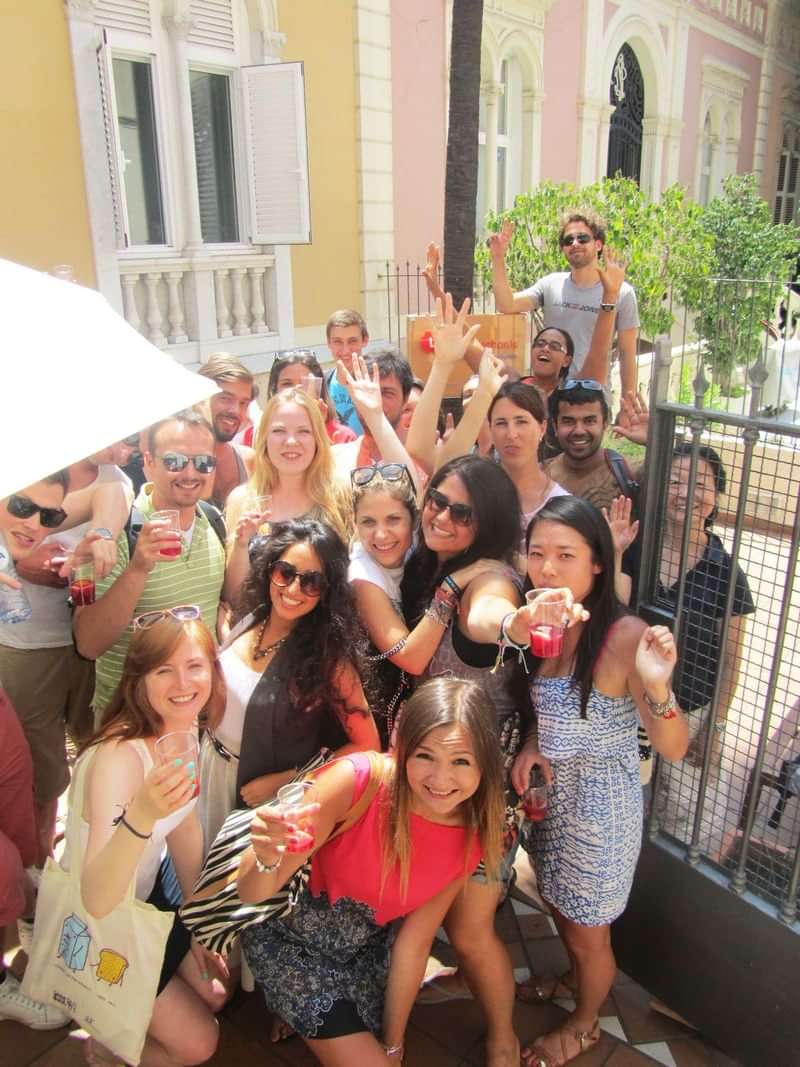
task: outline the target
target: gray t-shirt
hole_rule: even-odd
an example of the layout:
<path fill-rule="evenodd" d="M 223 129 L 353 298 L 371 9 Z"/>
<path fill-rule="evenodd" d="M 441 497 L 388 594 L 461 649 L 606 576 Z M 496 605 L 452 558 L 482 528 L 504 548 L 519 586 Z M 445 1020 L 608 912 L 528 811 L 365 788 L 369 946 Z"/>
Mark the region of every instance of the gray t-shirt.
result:
<path fill-rule="evenodd" d="M 569 377 L 578 377 L 590 345 L 593 332 L 602 299 L 602 283 L 598 281 L 594 286 L 580 287 L 573 283 L 570 272 L 556 272 L 543 277 L 519 294 L 532 298 L 537 306 L 542 309 L 545 327 L 556 327 L 569 331 L 575 346 L 575 354 L 569 370 Z M 616 330 L 620 331 L 639 326 L 638 308 L 634 289 L 629 283 L 623 282 L 617 303 L 616 320 Z"/>

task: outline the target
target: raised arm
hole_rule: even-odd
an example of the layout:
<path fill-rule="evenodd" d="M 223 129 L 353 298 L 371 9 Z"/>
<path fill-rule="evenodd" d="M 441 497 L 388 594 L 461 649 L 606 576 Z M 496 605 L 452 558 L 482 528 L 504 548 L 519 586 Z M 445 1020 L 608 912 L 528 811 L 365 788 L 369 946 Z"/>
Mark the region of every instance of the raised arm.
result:
<path fill-rule="evenodd" d="M 504 380 L 503 373 L 505 368 L 503 362 L 495 356 L 491 349 L 484 349 L 479 368 L 479 384 L 467 408 L 463 410 L 462 418 L 449 438 L 436 452 L 436 470 L 450 459 L 468 453 L 478 439 L 492 402 Z"/>
<path fill-rule="evenodd" d="M 582 378 L 592 378 L 602 383 L 607 383 L 609 375 L 610 356 L 616 321 L 616 308 L 625 274 L 624 266 L 613 250 L 607 246 L 604 250 L 604 266 L 597 265 L 597 272 L 603 287 L 602 304 L 614 304 L 614 310 L 598 312 L 589 349 L 579 372 Z M 623 392 L 628 391 L 623 378 Z"/>
<path fill-rule="evenodd" d="M 506 218 L 499 233 L 492 233 L 488 239 L 488 243 L 492 266 L 492 280 L 496 311 L 503 313 L 517 313 L 533 311 L 537 305 L 533 297 L 514 293 L 508 280 L 505 263 L 505 257 L 507 249 L 514 232 L 514 224 Z"/>

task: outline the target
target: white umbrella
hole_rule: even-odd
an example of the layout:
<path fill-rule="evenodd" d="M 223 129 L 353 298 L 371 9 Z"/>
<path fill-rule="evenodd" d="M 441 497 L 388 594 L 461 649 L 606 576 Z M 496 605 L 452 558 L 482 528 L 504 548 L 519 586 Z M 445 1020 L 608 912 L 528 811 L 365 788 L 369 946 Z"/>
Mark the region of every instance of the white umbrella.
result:
<path fill-rule="evenodd" d="M 219 391 L 215 383 L 182 367 L 139 334 L 97 292 L 0 259 L 0 500 L 36 481 Z"/>

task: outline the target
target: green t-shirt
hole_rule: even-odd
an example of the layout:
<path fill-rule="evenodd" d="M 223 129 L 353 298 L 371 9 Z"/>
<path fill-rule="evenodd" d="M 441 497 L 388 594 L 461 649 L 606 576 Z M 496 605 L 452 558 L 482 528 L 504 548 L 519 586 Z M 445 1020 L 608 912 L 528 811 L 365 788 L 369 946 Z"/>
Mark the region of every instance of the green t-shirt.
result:
<path fill-rule="evenodd" d="M 196 516 L 190 545 L 187 552 L 185 544 L 180 556 L 157 564 L 150 573 L 132 617 L 154 610 L 159 610 L 183 604 L 196 604 L 200 607 L 203 620 L 212 632 L 216 633 L 217 610 L 220 601 L 225 565 L 224 549 L 219 539 L 200 509 L 196 507 Z M 94 699 L 95 723 L 107 706 L 120 679 L 132 629 L 130 622 L 117 641 L 96 661 L 96 685 Z M 128 537 L 124 530 L 117 540 L 117 563 L 108 575 L 97 583 L 97 597 L 102 596 L 122 574 L 129 562 Z M 145 484 L 134 505 L 147 518 L 154 510 L 151 497 L 152 485 Z"/>

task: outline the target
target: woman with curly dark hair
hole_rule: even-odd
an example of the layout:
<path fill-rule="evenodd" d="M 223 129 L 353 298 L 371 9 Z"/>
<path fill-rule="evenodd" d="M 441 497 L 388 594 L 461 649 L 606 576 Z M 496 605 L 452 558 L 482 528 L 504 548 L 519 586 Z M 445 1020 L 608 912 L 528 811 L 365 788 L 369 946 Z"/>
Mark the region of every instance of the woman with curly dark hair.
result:
<path fill-rule="evenodd" d="M 220 724 L 204 736 L 200 759 L 203 790 L 201 815 L 208 848 L 232 808 L 239 806 L 259 807 L 323 746 L 336 749 L 338 754 L 379 748 L 379 737 L 360 684 L 359 666 L 365 644 L 347 577 L 348 552 L 334 529 L 314 519 L 299 519 L 273 525 L 272 534 L 255 550 L 250 573 L 243 589 L 238 612 L 238 621 L 219 657 L 227 688 L 226 708 Z"/>

